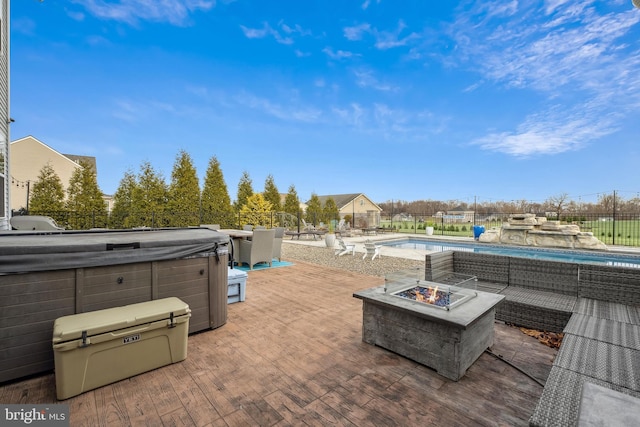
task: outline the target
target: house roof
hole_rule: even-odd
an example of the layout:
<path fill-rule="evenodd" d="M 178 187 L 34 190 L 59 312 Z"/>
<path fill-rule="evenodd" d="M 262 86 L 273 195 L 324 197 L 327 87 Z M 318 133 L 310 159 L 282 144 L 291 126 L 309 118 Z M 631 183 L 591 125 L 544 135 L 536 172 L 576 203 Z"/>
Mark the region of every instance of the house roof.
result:
<path fill-rule="evenodd" d="M 82 161 L 83 161 L 90 165 L 93 171 L 97 174 L 97 167 L 96 158 L 92 156 L 85 156 L 69 154 L 64 154 L 62 155 L 66 157 L 79 164 L 81 160 Z"/>
<path fill-rule="evenodd" d="M 56 155 L 68 160 L 73 163 L 76 167 L 80 167 L 79 162 L 81 160 L 83 160 L 90 164 L 96 174 L 97 174 L 97 165 L 96 158 L 92 156 L 85 156 L 69 154 L 63 154 L 36 138 L 29 134 L 28 136 L 14 140 L 10 145 L 17 144 L 27 141 L 33 141 L 41 145 Z"/>
<path fill-rule="evenodd" d="M 324 195 L 318 197 L 322 205 L 330 198 L 332 198 L 339 210 L 349 205 L 357 198 L 361 196 L 368 200 L 381 211 L 383 210 L 374 202 L 363 193 L 351 193 L 349 194 Z"/>

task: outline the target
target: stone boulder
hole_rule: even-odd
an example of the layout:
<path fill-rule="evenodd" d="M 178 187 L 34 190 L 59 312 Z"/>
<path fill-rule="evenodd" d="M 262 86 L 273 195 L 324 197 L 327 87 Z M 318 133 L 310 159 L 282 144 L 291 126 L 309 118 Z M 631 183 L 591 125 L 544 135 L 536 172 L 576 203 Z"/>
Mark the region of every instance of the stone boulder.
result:
<path fill-rule="evenodd" d="M 589 232 L 581 232 L 578 225 L 570 224 L 562 224 L 558 221 L 548 221 L 544 218 L 536 218 L 534 214 L 520 214 L 509 217 L 509 223 L 499 228 L 495 227 L 479 235 L 478 241 L 485 243 L 556 248 L 603 250 L 607 250 L 606 245 L 595 237 Z"/>

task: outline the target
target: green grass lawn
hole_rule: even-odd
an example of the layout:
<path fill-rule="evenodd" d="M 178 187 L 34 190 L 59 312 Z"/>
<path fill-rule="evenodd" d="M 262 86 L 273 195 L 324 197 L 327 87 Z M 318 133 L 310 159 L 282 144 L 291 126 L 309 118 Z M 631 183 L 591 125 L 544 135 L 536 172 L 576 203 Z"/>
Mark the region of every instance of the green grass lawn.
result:
<path fill-rule="evenodd" d="M 579 224 L 581 231 L 586 232 L 592 232 L 594 236 L 604 243 L 608 245 L 635 246 L 640 246 L 640 220 L 616 220 L 614 229 L 614 221 L 584 221 Z M 442 235 L 446 236 L 473 237 L 473 224 L 467 223 L 436 224 L 428 223 L 434 226 L 434 236 Z M 393 226 L 398 233 L 419 234 L 425 234 L 425 228 L 427 223 L 423 222 L 407 221 L 394 221 Z M 488 229 L 494 227 L 499 227 L 503 224 L 499 222 L 492 222 L 490 223 L 477 223 Z M 387 220 L 382 220 L 381 226 L 387 228 L 391 228 L 391 221 Z"/>

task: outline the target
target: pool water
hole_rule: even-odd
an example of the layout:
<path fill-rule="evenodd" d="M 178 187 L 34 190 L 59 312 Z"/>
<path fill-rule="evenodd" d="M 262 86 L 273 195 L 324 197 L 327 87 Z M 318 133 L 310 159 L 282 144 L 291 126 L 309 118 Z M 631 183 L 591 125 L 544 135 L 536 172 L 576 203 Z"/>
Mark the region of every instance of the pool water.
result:
<path fill-rule="evenodd" d="M 591 263 L 614 266 L 640 268 L 640 256 L 599 252 L 592 253 L 581 251 L 524 247 L 500 246 L 495 245 L 439 241 L 420 239 L 406 239 L 377 243 L 382 245 L 402 249 L 424 250 L 430 252 L 439 252 L 451 250 L 510 256 L 581 263 Z"/>

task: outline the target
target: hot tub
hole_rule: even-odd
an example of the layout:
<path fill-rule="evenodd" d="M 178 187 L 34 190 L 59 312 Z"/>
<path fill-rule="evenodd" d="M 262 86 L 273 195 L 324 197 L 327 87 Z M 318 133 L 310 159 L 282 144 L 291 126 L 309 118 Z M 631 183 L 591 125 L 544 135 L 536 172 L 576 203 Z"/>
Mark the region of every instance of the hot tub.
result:
<path fill-rule="evenodd" d="M 177 297 L 189 305 L 191 312 L 189 333 L 223 326 L 227 320 L 227 288 L 228 236 L 212 230 L 199 228 L 178 229 L 113 230 L 45 232 L 0 232 L 0 339 L 3 344 L 0 354 L 0 383 L 53 369 L 54 363 L 51 341 L 54 320 L 60 317 L 170 297 Z"/>

